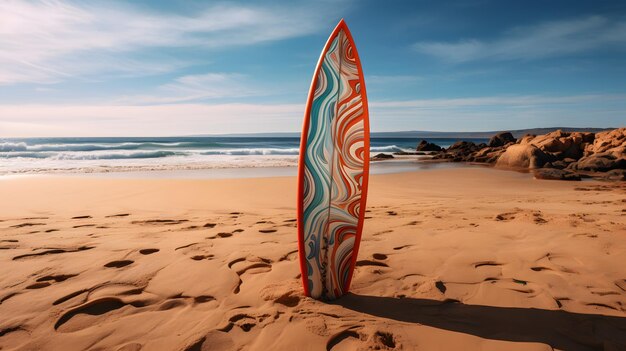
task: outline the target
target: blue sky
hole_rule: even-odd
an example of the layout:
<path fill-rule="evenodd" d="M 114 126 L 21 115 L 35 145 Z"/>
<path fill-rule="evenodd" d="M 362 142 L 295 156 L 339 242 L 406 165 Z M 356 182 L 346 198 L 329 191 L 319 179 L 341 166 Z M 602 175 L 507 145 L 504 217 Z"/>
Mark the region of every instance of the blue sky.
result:
<path fill-rule="evenodd" d="M 507 1 L 469 0 L 438 2 L 428 1 L 236 1 L 224 2 L 198 1 L 19 1 L 0 1 L 0 137 L 61 136 L 126 136 L 299 131 L 311 77 L 321 49 L 334 26 L 343 16 L 351 29 L 363 63 L 370 104 L 372 131 L 422 130 L 453 131 L 499 130 L 556 126 L 591 127 L 617 127 L 626 125 L 626 1 Z"/>

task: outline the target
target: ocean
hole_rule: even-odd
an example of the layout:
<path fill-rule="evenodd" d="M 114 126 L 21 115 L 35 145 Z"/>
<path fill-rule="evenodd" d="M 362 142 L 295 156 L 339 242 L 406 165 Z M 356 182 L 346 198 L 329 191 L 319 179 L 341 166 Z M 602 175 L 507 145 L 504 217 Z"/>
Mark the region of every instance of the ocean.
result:
<path fill-rule="evenodd" d="M 54 173 L 77 173 L 182 170 L 194 170 L 218 168 L 243 168 L 296 166 L 299 147 L 299 138 L 289 137 L 148 137 L 144 138 L 128 137 L 116 137 L 114 138 L 42 138 L 0 139 L 0 175 Z M 371 154 L 407 151 L 414 151 L 419 140 L 410 138 L 371 138 Z M 426 139 L 443 147 L 448 147 L 459 139 Z M 486 142 L 486 139 L 464 139 L 476 142 Z"/>

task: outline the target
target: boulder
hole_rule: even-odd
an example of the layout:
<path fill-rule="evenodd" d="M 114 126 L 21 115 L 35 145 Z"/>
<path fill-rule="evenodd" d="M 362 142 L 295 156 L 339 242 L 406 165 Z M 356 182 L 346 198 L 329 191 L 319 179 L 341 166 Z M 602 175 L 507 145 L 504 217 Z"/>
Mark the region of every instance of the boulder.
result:
<path fill-rule="evenodd" d="M 534 175 L 536 179 L 555 180 L 561 180 L 580 181 L 581 179 L 580 175 L 572 171 L 550 168 L 552 169 L 544 168 L 534 170 Z"/>
<path fill-rule="evenodd" d="M 442 149 L 441 147 L 433 143 L 431 143 L 425 140 L 423 140 L 417 145 L 416 150 L 417 151 L 441 151 Z"/>
<path fill-rule="evenodd" d="M 579 170 L 589 171 L 594 172 L 604 172 L 609 171 L 615 169 L 626 169 L 626 158 L 624 157 L 617 158 L 612 154 L 608 152 L 596 154 L 581 158 L 572 168 Z"/>
<path fill-rule="evenodd" d="M 537 136 L 532 134 L 527 134 L 522 137 L 523 138 L 518 139 L 517 143 L 520 144 L 528 144 Z"/>
<path fill-rule="evenodd" d="M 530 144 L 525 144 L 523 145 L 518 144 L 509 146 L 506 150 L 498 159 L 496 163 L 496 167 L 513 168 L 525 168 L 530 169 L 541 168 L 545 164 L 550 161 L 549 156 L 547 155 L 540 149 L 534 145 Z"/>
<path fill-rule="evenodd" d="M 624 169 L 615 169 L 605 173 L 603 178 L 606 180 L 619 181 L 626 181 L 626 170 Z"/>
<path fill-rule="evenodd" d="M 588 144 L 585 148 L 584 153 L 585 156 L 602 153 L 609 153 L 615 157 L 626 156 L 626 128 L 619 128 L 609 131 L 596 133 L 593 143 Z"/>
<path fill-rule="evenodd" d="M 566 158 L 572 158 L 577 159 L 582 156 L 586 146 L 594 141 L 594 133 L 572 132 L 565 132 L 558 130 L 553 132 L 535 137 L 531 140 L 528 141 L 528 143 L 535 145 L 545 153 L 550 154 L 553 158 L 558 160 Z"/>
<path fill-rule="evenodd" d="M 486 147 L 479 150 L 472 155 L 473 162 L 490 163 L 495 163 L 501 154 L 505 152 L 506 147 L 502 146 L 503 147 Z"/>
<path fill-rule="evenodd" d="M 510 132 L 501 132 L 491 137 L 491 138 L 488 143 L 489 148 L 490 147 L 497 147 L 504 146 L 510 143 L 514 143 L 517 141 Z"/>
<path fill-rule="evenodd" d="M 471 162 L 475 160 L 473 156 L 475 152 L 486 146 L 485 144 L 479 145 L 474 144 L 476 143 L 465 141 L 458 141 L 445 150 L 446 154 L 445 158 L 451 158 L 455 162 L 462 162 L 460 161 Z"/>
<path fill-rule="evenodd" d="M 388 154 L 380 153 L 371 158 L 372 160 L 376 160 L 393 159 L 394 157 L 395 156 Z"/>

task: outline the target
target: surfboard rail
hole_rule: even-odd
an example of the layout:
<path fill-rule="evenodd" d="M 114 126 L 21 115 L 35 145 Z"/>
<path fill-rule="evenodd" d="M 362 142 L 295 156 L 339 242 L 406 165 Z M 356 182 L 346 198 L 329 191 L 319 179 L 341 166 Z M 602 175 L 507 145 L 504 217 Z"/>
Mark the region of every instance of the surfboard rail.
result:
<path fill-rule="evenodd" d="M 325 299 L 330 299 L 338 297 L 349 291 L 362 235 L 369 177 L 369 112 L 364 78 L 360 59 L 352 36 L 343 18 L 334 29 L 325 44 L 315 69 L 308 96 L 305 111 L 301 138 L 298 168 L 297 209 L 298 246 L 300 268 L 305 295 Z M 336 124 L 340 108 L 344 107 L 344 113 L 353 103 L 354 109 L 362 108 L 361 113 L 356 118 L 363 126 L 357 130 L 362 134 L 362 147 L 357 149 L 358 158 L 363 161 L 359 179 L 355 179 L 358 190 L 358 201 L 350 211 L 358 212 L 355 228 L 347 228 L 350 236 L 354 230 L 354 240 L 348 252 L 342 255 L 349 255 L 349 262 L 343 262 L 342 267 L 341 277 L 335 279 L 340 286 L 331 286 L 334 290 L 329 293 L 323 290 L 321 296 L 318 291 L 312 295 L 307 264 L 305 236 L 306 227 L 304 222 L 305 200 L 305 195 L 307 191 L 305 178 L 309 130 L 311 126 L 311 115 L 316 91 L 327 54 L 332 46 L 339 42 L 339 54 L 343 55 L 341 38 L 347 40 L 346 54 L 354 58 L 358 80 L 349 80 L 356 85 L 350 87 L 357 96 L 350 101 L 340 101 L 340 93 L 342 73 L 341 64 L 343 57 L 336 57 L 339 63 L 338 74 L 339 85 L 337 88 L 334 118 L 331 122 L 330 131 L 331 138 L 336 138 Z M 324 240 L 328 240 L 332 203 L 332 194 L 333 182 L 336 175 L 335 171 L 331 166 L 330 175 L 327 226 L 324 234 Z M 337 140 L 332 139 L 332 154 L 330 164 L 334 166 L 336 162 Z M 323 281 L 327 281 L 326 272 L 322 272 Z M 358 112 L 351 111 L 353 120 Z M 361 138 L 357 137 L 359 144 Z"/>

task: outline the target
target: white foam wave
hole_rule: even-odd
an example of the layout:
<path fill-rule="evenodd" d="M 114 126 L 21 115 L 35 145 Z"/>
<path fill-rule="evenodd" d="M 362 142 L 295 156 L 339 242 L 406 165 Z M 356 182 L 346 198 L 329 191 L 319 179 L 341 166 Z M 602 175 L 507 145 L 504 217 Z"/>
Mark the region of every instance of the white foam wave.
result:
<path fill-rule="evenodd" d="M 370 147 L 370 152 L 413 152 L 414 150 L 403 148 L 396 145 L 389 145 L 387 146 Z"/>
<path fill-rule="evenodd" d="M 237 149 L 219 149 L 201 152 L 202 155 L 238 155 L 242 156 L 249 155 L 298 155 L 299 151 L 299 148 L 241 148 Z"/>

